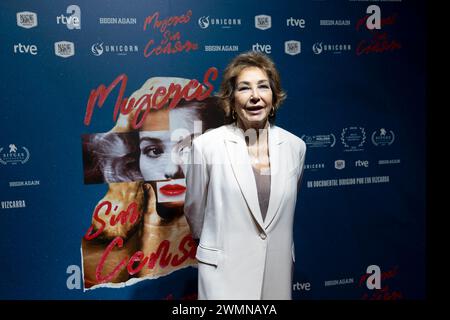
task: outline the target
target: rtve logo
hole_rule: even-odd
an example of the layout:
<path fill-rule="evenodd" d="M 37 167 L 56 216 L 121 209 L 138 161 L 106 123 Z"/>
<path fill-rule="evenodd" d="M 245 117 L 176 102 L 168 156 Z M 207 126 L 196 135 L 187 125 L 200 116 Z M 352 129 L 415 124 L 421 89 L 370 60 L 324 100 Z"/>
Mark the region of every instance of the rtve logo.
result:
<path fill-rule="evenodd" d="M 81 29 L 81 11 L 79 6 L 75 5 L 71 5 L 67 7 L 66 12 L 70 16 L 64 16 L 62 13 L 61 15 L 56 17 L 56 20 L 57 24 L 65 24 L 69 30 L 77 29 Z"/>
<path fill-rule="evenodd" d="M 359 160 L 355 161 L 355 167 L 363 167 L 368 168 L 369 166 L 369 161 L 367 160 Z"/>
<path fill-rule="evenodd" d="M 311 283 L 309 282 L 302 283 L 296 282 L 298 283 L 293 284 L 293 290 L 298 291 L 310 291 L 311 289 Z"/>
<path fill-rule="evenodd" d="M 29 54 L 33 55 L 37 55 L 37 46 L 35 45 L 24 45 L 20 43 L 19 44 L 15 44 L 13 48 L 14 52 L 14 53 Z"/>
<path fill-rule="evenodd" d="M 286 20 L 287 27 L 288 26 L 297 27 L 301 28 L 305 28 L 305 20 L 303 19 L 296 19 L 292 17 Z"/>
<path fill-rule="evenodd" d="M 252 46 L 252 50 L 255 51 L 262 52 L 268 54 L 272 53 L 271 52 L 271 45 L 267 44 L 261 44 L 257 43 L 253 45 Z"/>

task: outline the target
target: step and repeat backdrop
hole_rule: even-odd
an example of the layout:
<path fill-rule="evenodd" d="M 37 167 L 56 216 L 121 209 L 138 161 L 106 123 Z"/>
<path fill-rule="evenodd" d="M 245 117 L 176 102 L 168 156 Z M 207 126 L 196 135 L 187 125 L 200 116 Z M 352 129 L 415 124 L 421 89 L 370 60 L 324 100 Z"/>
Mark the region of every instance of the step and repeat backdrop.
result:
<path fill-rule="evenodd" d="M 224 123 L 216 96 L 224 68 L 237 53 L 253 50 L 271 55 L 279 70 L 288 98 L 277 114 L 276 124 L 304 139 L 308 148 L 303 179 L 297 203 L 294 228 L 295 240 L 295 268 L 292 285 L 293 299 L 420 299 L 425 297 L 425 249 L 426 212 L 425 191 L 426 55 L 425 4 L 401 0 L 362 1 L 357 0 L 221 1 L 142 0 L 126 1 L 4 1 L 0 3 L 1 118 L 0 141 L 0 299 L 197 299 L 196 249 L 183 213 L 185 161 L 192 137 Z M 171 180 L 164 174 L 174 172 Z"/>

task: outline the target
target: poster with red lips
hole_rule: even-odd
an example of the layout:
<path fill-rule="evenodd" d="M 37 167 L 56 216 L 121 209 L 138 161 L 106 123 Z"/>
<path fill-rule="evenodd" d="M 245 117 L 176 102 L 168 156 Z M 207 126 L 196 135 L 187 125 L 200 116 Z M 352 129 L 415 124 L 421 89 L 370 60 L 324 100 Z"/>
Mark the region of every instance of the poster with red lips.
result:
<path fill-rule="evenodd" d="M 196 80 L 174 77 L 151 77 L 128 98 L 122 98 L 126 88 L 126 76 L 119 77 L 107 88 L 103 85 L 92 91 L 87 104 L 85 123 L 90 123 L 96 107 L 109 102 L 108 97 L 120 82 L 120 95 L 113 114 L 117 119 L 116 125 L 107 133 L 86 134 L 82 136 L 83 149 L 84 183 L 108 183 L 108 191 L 93 208 L 91 224 L 82 240 L 83 278 L 85 290 L 101 287 L 119 287 L 132 284 L 144 279 L 152 279 L 167 275 L 180 269 L 196 265 L 196 248 L 183 212 L 186 184 L 184 176 L 186 163 L 193 138 L 206 130 L 220 126 L 223 122 L 222 110 L 214 97 L 209 93 L 214 88 L 210 80 L 217 78 L 217 69 L 211 68 L 205 72 L 203 84 Z"/>

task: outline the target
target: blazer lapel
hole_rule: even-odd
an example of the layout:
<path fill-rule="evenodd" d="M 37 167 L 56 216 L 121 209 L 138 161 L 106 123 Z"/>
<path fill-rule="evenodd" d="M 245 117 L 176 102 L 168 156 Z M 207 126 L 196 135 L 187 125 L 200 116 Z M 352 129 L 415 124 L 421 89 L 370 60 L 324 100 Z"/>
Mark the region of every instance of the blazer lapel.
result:
<path fill-rule="evenodd" d="M 264 224 L 265 229 L 268 228 L 274 219 L 278 212 L 285 189 L 285 176 L 287 168 L 284 168 L 282 164 L 283 159 L 282 146 L 283 141 L 277 128 L 273 126 L 269 126 L 269 134 L 268 136 L 271 180 L 269 204 Z"/>
<path fill-rule="evenodd" d="M 255 178 L 251 166 L 244 135 L 242 130 L 231 124 L 225 138 L 225 143 L 228 155 L 235 178 L 237 181 L 243 196 L 255 220 L 259 225 L 261 229 L 264 229 L 264 222 L 263 224 L 258 198 Z M 273 183 L 271 183 L 271 190 L 273 187 Z"/>

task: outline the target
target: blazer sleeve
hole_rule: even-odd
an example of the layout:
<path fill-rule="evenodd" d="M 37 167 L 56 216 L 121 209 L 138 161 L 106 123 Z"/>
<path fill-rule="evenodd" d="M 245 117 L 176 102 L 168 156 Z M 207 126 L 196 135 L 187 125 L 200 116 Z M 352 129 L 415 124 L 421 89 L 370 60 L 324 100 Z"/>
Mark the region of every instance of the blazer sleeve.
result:
<path fill-rule="evenodd" d="M 298 182 L 298 186 L 300 186 L 302 182 L 304 170 L 304 166 L 306 153 L 306 145 L 302 140 L 300 151 L 300 156 L 299 154 L 300 159 L 299 168 Z"/>
<path fill-rule="evenodd" d="M 208 189 L 209 175 L 206 161 L 199 145 L 196 140 L 194 140 L 192 146 L 188 165 L 186 169 L 186 187 L 187 187 L 184 206 L 184 212 L 192 233 L 193 239 L 200 239 L 203 224 L 208 193 Z"/>

